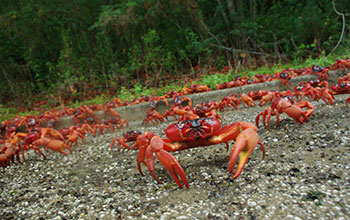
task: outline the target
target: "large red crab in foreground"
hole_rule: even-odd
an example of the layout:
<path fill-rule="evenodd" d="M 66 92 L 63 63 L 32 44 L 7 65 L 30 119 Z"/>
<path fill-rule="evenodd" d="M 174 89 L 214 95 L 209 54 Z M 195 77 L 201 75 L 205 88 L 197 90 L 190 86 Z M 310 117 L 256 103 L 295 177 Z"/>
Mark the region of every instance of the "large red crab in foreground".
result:
<path fill-rule="evenodd" d="M 228 143 L 231 139 L 235 141 L 228 165 L 228 170 L 231 174 L 233 170 L 236 162 L 239 156 L 238 167 L 232 178 L 237 178 L 241 173 L 250 155 L 258 144 L 262 147 L 263 159 L 265 155 L 265 149 L 263 144 L 257 133 L 257 128 L 254 124 L 247 122 L 235 122 L 221 127 L 221 123 L 218 119 L 212 118 L 198 118 L 196 119 L 183 121 L 169 125 L 164 131 L 168 139 L 162 138 L 149 131 L 144 133 L 140 138 L 139 146 L 139 152 L 137 158 L 137 163 L 139 171 L 143 175 L 141 167 L 141 163 L 146 165 L 151 175 L 160 183 L 163 183 L 156 175 L 154 171 L 154 153 L 162 165 L 166 168 L 173 179 L 181 189 L 183 187 L 182 183 L 189 189 L 188 181 L 183 169 L 177 160 L 170 152 L 218 144 L 225 143 L 228 151 Z"/>

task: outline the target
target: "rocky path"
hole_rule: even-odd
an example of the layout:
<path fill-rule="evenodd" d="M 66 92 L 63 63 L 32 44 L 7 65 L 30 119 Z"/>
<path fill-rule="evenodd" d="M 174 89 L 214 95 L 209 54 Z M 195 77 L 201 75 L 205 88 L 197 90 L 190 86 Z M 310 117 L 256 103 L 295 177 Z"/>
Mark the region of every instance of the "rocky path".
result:
<path fill-rule="evenodd" d="M 334 106 L 327 106 L 323 102 L 315 103 L 315 110 L 308 124 L 300 125 L 285 115 L 281 115 L 281 122 L 277 129 L 273 126 L 270 130 L 260 128 L 259 135 L 266 147 L 266 158 L 261 160 L 261 148 L 256 148 L 240 177 L 233 181 L 227 170 L 229 155 L 224 144 L 174 153 L 186 172 L 190 185 L 190 189 L 179 189 L 162 166 L 156 163 L 156 173 L 165 183 L 160 185 L 148 174 L 147 169 L 142 167 L 147 176 L 141 176 L 137 169 L 136 160 L 137 151 L 131 151 L 110 151 L 109 146 L 113 138 L 121 135 L 123 131 L 88 137 L 86 143 L 80 143 L 73 148 L 73 154 L 66 156 L 52 151 L 48 152 L 46 161 L 39 154 L 32 152 L 26 153 L 27 162 L 0 169 L 0 219 L 176 219 L 350 219 L 350 108 L 345 108 L 345 99 L 350 95 L 338 95 Z M 264 108 L 257 107 L 221 113 L 226 124 L 235 121 L 246 121 L 255 122 L 255 117 Z M 142 131 L 150 130 L 164 136 L 164 130 L 169 123 L 165 123 L 156 127 L 136 128 Z M 276 122 L 273 117 L 272 126 Z"/>

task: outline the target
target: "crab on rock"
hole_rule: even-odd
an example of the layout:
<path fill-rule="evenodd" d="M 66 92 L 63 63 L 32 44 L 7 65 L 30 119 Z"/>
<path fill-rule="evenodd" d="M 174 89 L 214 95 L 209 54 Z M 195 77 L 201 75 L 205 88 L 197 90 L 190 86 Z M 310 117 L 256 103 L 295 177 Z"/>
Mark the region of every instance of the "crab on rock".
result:
<path fill-rule="evenodd" d="M 231 139 L 235 141 L 230 157 L 228 168 L 230 174 L 233 170 L 236 162 L 239 156 L 238 167 L 233 176 L 234 179 L 240 175 L 250 155 L 258 144 L 262 147 L 263 159 L 265 155 L 265 149 L 263 144 L 257 133 L 257 128 L 254 124 L 247 122 L 235 122 L 221 127 L 221 123 L 218 119 L 212 118 L 198 118 L 196 119 L 183 121 L 169 125 L 164 131 L 168 139 L 164 139 L 149 131 L 144 133 L 140 138 L 140 145 L 137 160 L 138 168 L 142 176 L 141 162 L 147 167 L 151 175 L 160 183 L 163 183 L 156 175 L 154 171 L 155 164 L 153 152 L 160 162 L 167 170 L 179 187 L 183 188 L 182 182 L 189 189 L 188 181 L 183 169 L 177 160 L 170 152 L 218 144 L 225 143 L 228 151 L 228 143 Z"/>

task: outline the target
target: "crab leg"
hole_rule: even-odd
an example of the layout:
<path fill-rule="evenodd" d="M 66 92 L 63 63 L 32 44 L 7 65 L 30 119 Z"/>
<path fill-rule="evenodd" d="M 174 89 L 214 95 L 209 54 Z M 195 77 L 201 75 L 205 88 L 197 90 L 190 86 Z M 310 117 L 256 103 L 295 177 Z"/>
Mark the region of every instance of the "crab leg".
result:
<path fill-rule="evenodd" d="M 149 145 L 146 149 L 146 159 L 147 157 L 146 165 L 150 173 L 154 178 L 155 179 L 160 183 L 162 184 L 163 183 L 157 176 L 154 171 L 155 166 L 153 152 L 152 153 L 152 149 Z"/>
<path fill-rule="evenodd" d="M 34 145 L 31 145 L 30 149 L 31 148 L 34 150 L 39 152 L 44 158 L 45 160 L 46 158 L 46 157 L 38 147 Z M 25 154 L 22 155 L 24 160 L 25 160 L 24 155 Z M 23 151 L 22 152 L 23 154 Z"/>
<path fill-rule="evenodd" d="M 111 151 L 113 151 L 112 149 L 115 144 L 116 140 L 117 142 L 117 146 L 118 146 L 121 151 L 122 149 L 121 145 L 127 149 L 130 150 L 130 148 L 126 143 L 126 139 L 122 138 L 114 138 L 110 146 Z"/>
<path fill-rule="evenodd" d="M 276 128 L 278 125 L 280 120 L 279 117 L 279 112 L 275 109 L 270 108 L 272 107 L 266 107 L 263 112 L 259 113 L 256 118 L 256 124 L 258 128 L 259 124 L 260 117 L 262 114 L 262 119 L 264 127 L 268 129 L 270 129 L 270 124 L 271 116 L 276 116 Z M 267 115 L 267 119 L 266 121 L 266 117 Z"/>
<path fill-rule="evenodd" d="M 146 152 L 148 146 L 149 146 L 151 138 L 156 135 L 152 132 L 148 131 L 146 132 L 138 138 L 139 144 L 139 152 L 137 156 L 137 163 L 138 169 L 142 176 L 144 176 L 143 171 L 142 173 L 141 163 L 143 163 L 146 167 L 147 165 L 145 161 L 146 156 Z"/>
<path fill-rule="evenodd" d="M 264 126 L 268 128 L 269 130 L 270 126 L 270 123 L 272 111 L 272 109 L 273 108 L 269 107 L 266 109 L 268 118 L 267 119 L 267 124 L 266 121 L 266 114 L 263 115 L 263 122 Z"/>
<path fill-rule="evenodd" d="M 139 151 L 137 157 L 137 163 L 138 169 L 141 175 L 144 176 L 143 172 L 142 171 L 141 163 L 142 163 L 147 166 L 146 161 L 145 163 L 146 152 L 147 144 L 142 144 L 139 149 Z M 147 133 L 147 132 L 142 136 L 141 140 L 145 139 L 145 137 L 144 137 Z"/>
<path fill-rule="evenodd" d="M 259 127 L 260 116 L 262 115 L 262 121 L 265 128 L 267 127 L 269 130 L 269 123 L 270 125 L 269 121 L 271 117 L 271 107 L 268 107 L 264 109 L 263 112 L 259 113 L 256 118 L 256 126 Z M 266 115 L 268 115 L 267 125 L 266 123 Z"/>

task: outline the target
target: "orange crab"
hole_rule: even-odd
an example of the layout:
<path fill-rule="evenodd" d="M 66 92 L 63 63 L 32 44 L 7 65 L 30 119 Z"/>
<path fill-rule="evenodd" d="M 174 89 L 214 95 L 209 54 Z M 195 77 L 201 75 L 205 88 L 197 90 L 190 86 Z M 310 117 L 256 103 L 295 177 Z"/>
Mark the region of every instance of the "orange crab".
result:
<path fill-rule="evenodd" d="M 136 130 L 132 130 L 130 131 L 126 131 L 123 135 L 123 137 L 118 137 L 113 139 L 111 144 L 110 146 L 111 152 L 113 149 L 114 144 L 115 146 L 115 142 L 117 142 L 117 144 L 120 150 L 122 150 L 122 146 L 127 149 L 130 150 L 130 146 L 126 143 L 129 142 L 135 141 L 135 143 L 133 149 L 136 150 L 138 149 L 139 145 L 139 138 L 142 134 L 140 131 Z"/>
<path fill-rule="evenodd" d="M 160 183 L 163 183 L 157 176 L 154 171 L 154 167 L 155 163 L 153 154 L 155 154 L 159 161 L 163 165 L 180 188 L 186 187 L 189 188 L 188 180 L 183 169 L 177 160 L 170 152 L 178 151 L 198 147 L 204 147 L 217 144 L 225 143 L 228 151 L 229 144 L 227 143 L 232 140 L 236 141 L 230 156 L 228 167 L 229 174 L 233 171 L 236 162 L 239 156 L 238 167 L 233 176 L 234 179 L 240 175 L 250 155 L 258 144 L 262 147 L 263 159 L 265 155 L 265 149 L 263 144 L 257 133 L 257 128 L 254 124 L 247 122 L 235 122 L 221 127 L 221 123 L 218 119 L 212 118 L 198 118 L 196 119 L 183 121 L 169 125 L 164 131 L 168 139 L 164 139 L 150 131 L 145 132 L 139 139 L 139 152 L 137 158 L 137 165 L 141 174 L 144 175 L 141 168 L 141 162 L 147 167 L 151 175 Z"/>
<path fill-rule="evenodd" d="M 264 106 L 264 105 L 273 101 L 280 97 L 280 93 L 277 91 L 270 91 L 265 94 L 267 95 L 262 96 L 259 102 L 259 106 Z"/>
<path fill-rule="evenodd" d="M 146 118 L 143 120 L 142 125 L 147 125 L 151 121 L 154 126 L 159 120 L 159 122 L 163 122 L 164 120 L 164 118 L 162 114 L 155 110 L 157 106 L 157 100 L 154 100 L 149 103 L 149 106 L 146 111 Z"/>
<path fill-rule="evenodd" d="M 242 105 L 245 107 L 254 107 L 256 104 L 252 98 L 247 95 L 243 93 L 244 94 L 241 94 Z"/>
<path fill-rule="evenodd" d="M 229 96 L 225 96 L 217 106 L 217 109 L 223 111 L 228 110 L 230 108 L 238 109 L 239 104 L 241 103 L 241 99 L 236 96 L 237 95 L 232 94 Z"/>
<path fill-rule="evenodd" d="M 166 117 L 167 121 L 169 116 L 173 116 L 176 120 L 177 119 L 177 115 L 184 115 L 192 106 L 192 101 L 190 98 L 186 97 L 178 96 L 174 96 L 174 102 L 169 112 L 167 109 L 163 116 L 165 119 Z"/>
<path fill-rule="evenodd" d="M 260 116 L 263 116 L 263 123 L 265 127 L 265 128 L 269 129 L 270 127 L 270 122 L 271 116 L 275 116 L 277 117 L 276 122 L 276 127 L 278 126 L 279 122 L 279 115 L 284 112 L 289 116 L 298 122 L 298 123 L 303 124 L 304 120 L 308 123 L 308 119 L 312 114 L 314 109 L 313 105 L 309 102 L 307 101 L 303 101 L 295 103 L 291 96 L 285 96 L 274 101 L 270 107 L 265 108 L 263 112 L 259 113 L 256 118 L 256 123 L 257 127 L 259 126 L 259 122 Z M 303 108 L 307 108 L 304 112 Z M 266 115 L 267 117 L 267 122 L 266 119 Z"/>
<path fill-rule="evenodd" d="M 39 147 L 37 146 L 43 146 L 44 148 L 59 152 L 63 154 L 68 155 L 69 154 L 62 149 L 67 149 L 71 154 L 72 152 L 71 148 L 64 143 L 64 137 L 57 131 L 53 129 L 46 128 L 42 128 L 42 129 L 36 131 L 32 133 L 27 134 L 24 139 L 24 146 L 29 148 L 33 148 L 35 149 Z"/>
<path fill-rule="evenodd" d="M 291 84 L 290 80 L 292 76 L 286 71 L 285 72 L 281 72 L 278 76 L 278 77 L 281 81 L 281 86 L 286 85 L 286 86 L 288 90 L 289 86 L 291 86 Z"/>

